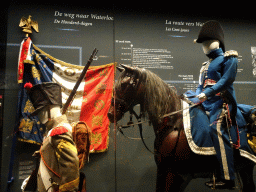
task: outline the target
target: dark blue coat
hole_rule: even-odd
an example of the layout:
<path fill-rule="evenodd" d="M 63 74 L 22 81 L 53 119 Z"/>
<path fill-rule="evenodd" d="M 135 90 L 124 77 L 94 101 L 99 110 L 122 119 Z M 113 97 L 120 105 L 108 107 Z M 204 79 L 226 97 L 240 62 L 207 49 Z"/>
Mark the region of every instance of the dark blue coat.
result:
<path fill-rule="evenodd" d="M 224 102 L 228 104 L 232 121 L 232 125 L 229 130 L 230 132 L 230 136 L 223 128 L 221 132 L 223 136 L 222 138 L 226 138 L 224 144 L 229 170 L 230 178 L 234 179 L 234 168 L 232 164 L 232 159 L 233 155 L 228 144 L 228 138 L 231 136 L 233 143 L 239 144 L 238 142 L 237 131 L 239 131 L 240 145 L 240 154 L 245 157 L 250 159 L 256 163 L 256 159 L 253 152 L 247 142 L 247 135 L 246 120 L 250 122 L 251 113 L 256 112 L 252 105 L 237 104 L 234 87 L 233 84 L 235 80 L 237 72 L 237 65 L 238 61 L 236 57 L 238 56 L 236 51 L 223 53 L 222 49 L 218 49 L 211 52 L 207 55 L 210 60 L 204 63 L 200 71 L 199 84 L 196 92 L 188 91 L 184 94 L 194 103 L 200 103 L 199 99 L 196 96 L 204 92 L 208 99 L 202 103 L 204 110 L 210 112 L 209 116 L 202 114 L 198 117 L 192 119 L 191 131 L 193 135 L 194 142 L 198 145 L 203 141 L 199 139 L 207 140 L 207 146 L 210 146 L 210 141 L 212 140 L 219 160 L 222 156 L 219 150 L 220 146 L 216 132 L 211 132 L 210 137 L 211 139 L 205 139 L 210 135 L 202 135 L 209 130 L 214 130 L 216 124 L 214 124 L 220 113 Z M 190 112 L 192 118 L 196 111 L 196 115 L 201 108 L 191 108 Z M 209 122 L 209 128 L 207 125 Z"/>
<path fill-rule="evenodd" d="M 222 49 L 218 49 L 211 52 L 207 55 L 212 60 L 209 65 L 208 70 L 205 71 L 202 77 L 203 79 L 203 83 L 208 79 L 215 80 L 217 84 L 213 85 L 209 85 L 204 88 L 203 89 L 204 84 L 198 86 L 199 90 L 206 94 L 207 98 L 209 98 L 213 97 L 217 94 L 224 91 L 224 90 L 228 92 L 233 98 L 235 101 L 235 93 L 233 85 L 234 80 L 235 81 L 237 70 L 237 65 L 238 61 L 236 57 L 232 56 L 226 57 L 225 58 Z"/>
<path fill-rule="evenodd" d="M 238 62 L 236 54 L 224 54 L 221 48 L 212 51 L 207 55 L 211 61 L 204 63 L 202 68 L 200 71 L 199 84 L 195 94 L 196 95 L 203 93 L 207 96 L 207 100 L 202 103 L 203 106 L 206 111 L 210 111 L 214 108 L 223 107 L 215 105 L 222 105 L 221 102 L 216 102 L 224 97 L 230 108 L 231 116 L 234 123 L 236 120 L 239 127 L 244 127 L 246 124 L 246 122 L 242 115 L 241 111 L 237 107 L 237 103 L 233 83 L 235 80 L 237 72 L 237 64 Z M 219 94 L 222 94 L 223 97 L 220 97 Z"/>

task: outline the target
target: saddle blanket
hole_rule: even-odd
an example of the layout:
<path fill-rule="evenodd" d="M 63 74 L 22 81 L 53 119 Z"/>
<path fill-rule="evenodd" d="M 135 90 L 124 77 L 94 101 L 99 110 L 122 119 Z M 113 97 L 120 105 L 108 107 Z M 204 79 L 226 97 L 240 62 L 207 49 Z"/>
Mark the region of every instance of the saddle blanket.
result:
<path fill-rule="evenodd" d="M 189 146 L 194 153 L 201 155 L 216 155 L 216 152 L 213 146 L 212 140 L 208 131 L 209 123 L 208 118 L 205 112 L 199 107 L 195 107 L 189 108 L 189 104 L 184 101 L 180 101 L 182 102 L 183 110 L 183 122 L 185 134 L 187 138 Z M 247 158 L 256 163 L 256 157 L 251 148 L 249 147 L 247 139 L 247 134 L 246 129 L 242 128 L 243 129 L 239 129 L 240 141 L 240 145 L 239 152 L 240 150 L 240 155 Z"/>

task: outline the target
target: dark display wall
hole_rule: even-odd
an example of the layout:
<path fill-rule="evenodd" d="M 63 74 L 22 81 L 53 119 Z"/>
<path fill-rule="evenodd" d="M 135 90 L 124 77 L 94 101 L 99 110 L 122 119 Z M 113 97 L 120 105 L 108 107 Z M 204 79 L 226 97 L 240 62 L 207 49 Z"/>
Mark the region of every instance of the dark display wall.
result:
<path fill-rule="evenodd" d="M 208 60 L 202 50 L 201 45 L 192 43 L 197 36 L 201 26 L 208 20 L 215 19 L 222 23 L 225 33 L 226 50 L 237 50 L 239 54 L 239 66 L 235 86 L 238 103 L 255 105 L 256 83 L 256 23 L 250 20 L 240 19 L 224 16 L 207 14 L 203 15 L 177 12 L 167 9 L 155 11 L 153 4 L 150 8 L 142 7 L 133 9 L 132 6 L 123 6 L 101 4 L 97 5 L 74 5 L 70 3 L 66 5 L 42 4 L 33 4 L 28 5 L 12 3 L 8 9 L 5 84 L 2 150 L 1 191 L 5 190 L 9 168 L 10 156 L 18 93 L 17 77 L 17 66 L 20 44 L 24 36 L 18 25 L 22 16 L 32 15 L 32 19 L 39 23 L 39 33 L 32 32 L 31 38 L 34 44 L 57 59 L 77 65 L 84 65 L 94 48 L 98 48 L 97 60 L 94 60 L 92 65 L 101 65 L 114 62 L 146 68 L 157 74 L 171 86 L 175 88 L 179 94 L 197 87 L 199 72 L 202 63 Z M 109 134 L 109 149 L 106 153 L 91 154 L 90 161 L 83 169 L 87 177 L 87 191 L 92 192 L 108 192 L 112 191 L 129 192 L 148 192 L 155 191 L 156 169 L 153 155 L 147 151 L 140 140 L 130 140 L 116 132 L 112 123 Z M 20 187 L 24 179 L 28 176 L 35 166 L 35 160 L 32 156 L 33 152 L 39 149 L 39 146 L 17 142 L 13 173 L 15 179 L 11 186 L 12 191 L 20 191 Z M 205 179 L 196 179 L 191 182 L 185 191 L 211 191 L 204 186 Z M 147 145 L 152 149 L 154 140 L 152 127 L 146 124 L 143 127 Z M 139 137 L 139 133 L 136 127 L 125 131 L 126 136 Z M 124 124 L 130 119 L 127 113 L 120 124 Z"/>

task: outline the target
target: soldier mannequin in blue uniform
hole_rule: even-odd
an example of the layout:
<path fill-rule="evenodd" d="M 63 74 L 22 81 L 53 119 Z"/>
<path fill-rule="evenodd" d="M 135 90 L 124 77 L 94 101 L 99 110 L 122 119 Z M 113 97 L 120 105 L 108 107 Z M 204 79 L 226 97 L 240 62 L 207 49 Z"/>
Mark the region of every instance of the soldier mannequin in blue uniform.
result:
<path fill-rule="evenodd" d="M 202 27 L 197 40 L 194 42 L 198 43 L 202 43 L 204 52 L 209 59 L 210 60 L 204 63 L 200 71 L 199 84 L 195 94 L 196 98 L 190 100 L 195 103 L 200 101 L 210 120 L 209 131 L 212 139 L 216 154 L 220 167 L 220 175 L 216 183 L 216 187 L 223 188 L 233 188 L 235 185 L 234 178 L 235 180 L 234 157 L 234 148 L 233 144 L 237 144 L 238 133 L 237 128 L 236 117 L 242 117 L 239 121 L 240 125 L 245 127 L 246 123 L 240 112 L 237 112 L 237 105 L 233 83 L 236 77 L 238 60 L 237 59 L 238 53 L 235 51 L 229 51 L 225 53 L 224 36 L 223 30 L 220 24 L 216 21 L 207 21 Z M 212 186 L 213 182 L 206 182 L 206 186 Z M 229 114 L 229 119 L 226 118 L 227 111 Z M 190 92 L 185 93 L 185 95 L 189 96 Z"/>

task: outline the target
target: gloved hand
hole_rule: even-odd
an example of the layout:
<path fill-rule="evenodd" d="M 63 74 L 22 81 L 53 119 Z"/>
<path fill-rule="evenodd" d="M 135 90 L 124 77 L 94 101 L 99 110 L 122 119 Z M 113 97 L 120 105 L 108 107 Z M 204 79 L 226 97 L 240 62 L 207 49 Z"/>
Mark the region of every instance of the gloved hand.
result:
<path fill-rule="evenodd" d="M 207 100 L 207 95 L 206 97 L 205 93 L 201 93 L 197 96 L 200 101 L 203 102 L 206 100 Z"/>

